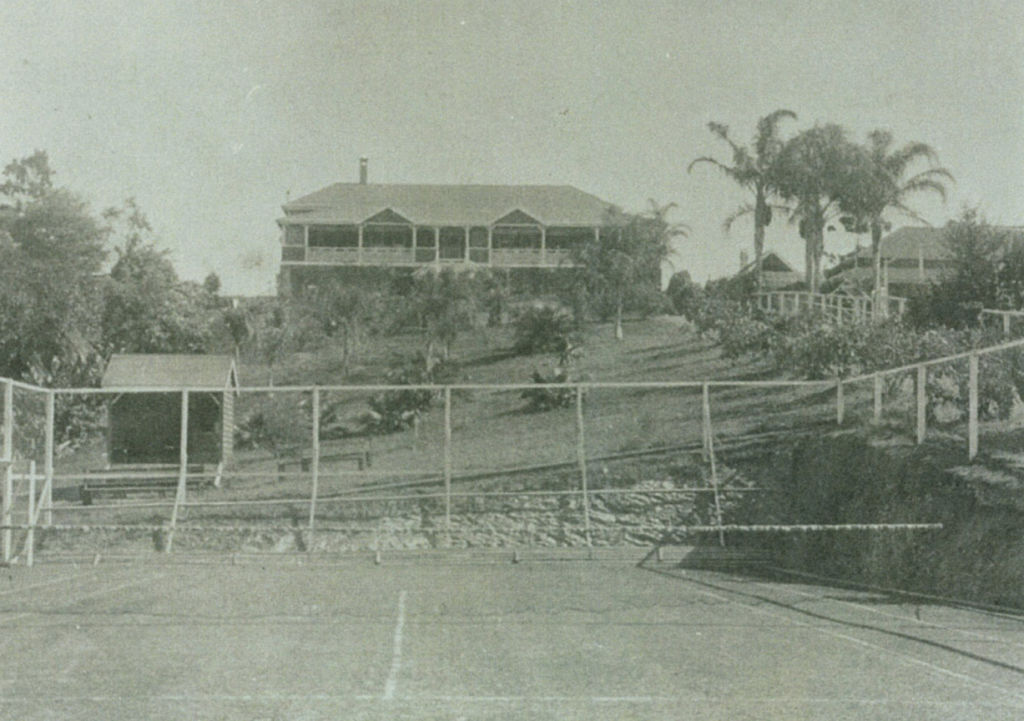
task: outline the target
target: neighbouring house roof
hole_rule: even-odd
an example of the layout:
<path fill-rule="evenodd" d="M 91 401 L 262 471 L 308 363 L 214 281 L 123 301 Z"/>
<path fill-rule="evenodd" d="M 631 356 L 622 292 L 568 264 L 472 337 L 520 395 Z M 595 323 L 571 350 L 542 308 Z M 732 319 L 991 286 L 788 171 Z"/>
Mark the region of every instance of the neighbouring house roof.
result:
<path fill-rule="evenodd" d="M 946 260 L 951 259 L 952 255 L 946 243 L 945 237 L 948 227 L 907 226 L 897 229 L 881 239 L 881 257 L 891 260 L 903 259 Z M 1024 241 L 1024 228 L 1009 226 L 994 226 L 994 230 L 1007 234 L 1011 242 L 1016 243 Z M 870 245 L 860 248 L 850 255 L 857 254 L 858 259 L 871 258 L 871 249 Z"/>
<path fill-rule="evenodd" d="M 774 251 L 771 251 L 764 254 L 762 258 L 762 269 L 766 272 L 791 273 L 795 273 L 799 276 L 801 274 L 797 271 Z M 755 271 L 756 261 L 750 261 L 740 269 L 739 274 L 741 275 Z"/>
<path fill-rule="evenodd" d="M 283 208 L 287 217 L 278 221 L 282 224 L 292 221 L 307 224 L 359 224 L 383 213 L 393 221 L 438 226 L 490 225 L 514 212 L 512 222 L 536 222 L 548 226 L 598 226 L 606 224 L 612 204 L 569 185 L 450 185 L 337 183 L 285 204 Z"/>
<path fill-rule="evenodd" d="M 117 354 L 111 357 L 101 381 L 101 387 L 110 388 L 145 387 L 162 388 L 225 388 L 238 386 L 237 372 L 231 355 L 138 354 Z"/>

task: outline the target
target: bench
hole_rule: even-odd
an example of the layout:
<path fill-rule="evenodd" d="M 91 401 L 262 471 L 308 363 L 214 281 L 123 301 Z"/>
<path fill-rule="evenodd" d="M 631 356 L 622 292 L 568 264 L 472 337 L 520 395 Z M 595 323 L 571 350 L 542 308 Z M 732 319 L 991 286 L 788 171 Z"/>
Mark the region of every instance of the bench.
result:
<path fill-rule="evenodd" d="M 91 505 L 95 499 L 102 497 L 122 499 L 137 495 L 157 495 L 161 497 L 176 493 L 179 481 L 177 474 L 181 467 L 174 465 L 132 465 L 111 469 L 93 470 L 88 472 L 103 476 L 84 481 L 79 489 L 80 499 L 83 505 Z M 202 478 L 191 478 L 186 481 L 188 490 L 195 490 L 216 485 L 212 479 Z M 190 475 L 204 473 L 205 469 L 203 465 L 189 465 L 185 471 Z"/>
<path fill-rule="evenodd" d="M 320 462 L 355 461 L 358 469 L 362 471 L 372 466 L 372 455 L 368 449 L 325 454 L 320 454 Z M 298 458 L 279 459 L 277 465 L 279 473 L 284 473 L 291 467 L 299 467 L 302 472 L 310 472 L 312 465 L 312 458 L 309 454 Z"/>

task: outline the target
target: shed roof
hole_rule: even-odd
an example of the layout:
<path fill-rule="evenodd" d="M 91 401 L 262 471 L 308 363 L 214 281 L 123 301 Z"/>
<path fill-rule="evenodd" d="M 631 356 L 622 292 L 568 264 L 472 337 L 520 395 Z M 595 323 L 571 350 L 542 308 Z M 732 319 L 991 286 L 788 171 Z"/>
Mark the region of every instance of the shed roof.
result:
<path fill-rule="evenodd" d="M 220 388 L 237 387 L 238 381 L 233 358 L 229 355 L 140 354 L 115 354 L 110 360 L 101 381 L 101 386 L 107 388 L 144 387 L 163 388 Z"/>
<path fill-rule="evenodd" d="M 433 225 L 489 225 L 518 209 L 547 226 L 598 226 L 607 223 L 607 213 L 614 205 L 570 185 L 473 185 L 336 183 L 284 205 L 286 216 L 280 223 L 289 222 L 335 224 L 359 224 L 388 209 L 416 224 Z"/>

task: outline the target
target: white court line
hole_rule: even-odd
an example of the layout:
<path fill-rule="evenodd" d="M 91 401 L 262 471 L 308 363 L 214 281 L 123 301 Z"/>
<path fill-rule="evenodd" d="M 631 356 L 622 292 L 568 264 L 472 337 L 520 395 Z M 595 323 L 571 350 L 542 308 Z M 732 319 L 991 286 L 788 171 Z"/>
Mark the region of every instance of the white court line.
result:
<path fill-rule="evenodd" d="M 27 591 L 46 586 L 52 585 L 77 578 L 83 577 L 78 571 L 74 571 L 64 575 L 40 582 L 9 588 L 0 592 L 0 596 L 4 596 Z M 91 574 L 93 577 L 97 574 Z"/>
<path fill-rule="evenodd" d="M 385 684 L 382 700 L 389 701 L 394 699 L 402 661 L 402 641 L 405 619 L 405 609 L 406 591 L 402 590 L 399 594 L 397 619 L 394 633 L 392 661 L 389 674 Z"/>
<path fill-rule="evenodd" d="M 426 703 L 524 704 L 551 703 L 608 705 L 623 704 L 643 705 L 705 703 L 711 701 L 723 701 L 764 704 L 814 704 L 823 705 L 854 704 L 874 706 L 895 706 L 949 708 L 958 707 L 1004 709 L 1017 707 L 993 700 L 954 701 L 922 698 L 907 700 L 872 697 L 821 697 L 710 695 L 664 696 L 611 696 L 507 695 L 497 696 L 443 695 L 410 696 L 391 699 L 391 703 L 419 705 Z M 0 696 L 0 706 L 7 705 L 37 703 L 41 701 L 93 703 L 162 702 L 208 704 L 214 702 L 260 703 L 317 701 L 326 702 L 381 702 L 381 696 L 366 694 L 338 694 L 322 693 L 308 694 L 268 693 L 264 694 L 198 694 L 106 695 Z"/>
<path fill-rule="evenodd" d="M 70 598 L 58 599 L 62 604 L 74 604 L 81 601 L 97 597 L 102 595 L 163 578 L 166 574 L 157 574 L 146 578 L 138 579 L 112 586 L 99 589 Z M 11 623 L 15 621 L 39 615 L 41 611 L 27 611 L 12 615 L 0 616 L 0 625 Z"/>
<path fill-rule="evenodd" d="M 1020 647 L 1024 648 L 1024 643 L 1002 638 L 997 638 L 969 629 L 952 626 L 947 626 L 918 618 L 914 616 L 894 613 L 875 608 L 859 602 L 836 598 L 831 598 L 787 587 L 781 589 L 758 582 L 746 582 L 768 589 L 790 593 L 820 601 L 845 604 L 872 613 L 902 621 L 908 621 L 917 625 L 943 631 L 953 632 L 976 638 L 987 642 Z"/>
<path fill-rule="evenodd" d="M 893 657 L 906 663 L 921 666 L 935 673 L 954 678 L 962 682 L 996 690 L 1019 700 L 1024 700 L 1024 695 L 996 684 L 978 679 L 969 675 L 947 669 L 909 654 L 901 652 L 842 633 L 799 621 L 780 611 L 776 611 L 749 604 L 740 604 L 752 611 L 781 619 L 795 626 L 806 628 L 871 649 Z M 732 599 L 704 589 L 694 589 L 702 594 L 727 603 L 735 603 Z"/>

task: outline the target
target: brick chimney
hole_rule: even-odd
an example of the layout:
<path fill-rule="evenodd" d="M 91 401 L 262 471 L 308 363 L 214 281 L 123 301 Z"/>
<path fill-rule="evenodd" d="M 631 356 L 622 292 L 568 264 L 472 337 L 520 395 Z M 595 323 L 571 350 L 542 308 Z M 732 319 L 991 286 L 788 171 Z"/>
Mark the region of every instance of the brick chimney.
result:
<path fill-rule="evenodd" d="M 365 185 L 368 181 L 368 158 L 364 156 L 360 158 L 359 167 L 359 183 Z"/>

